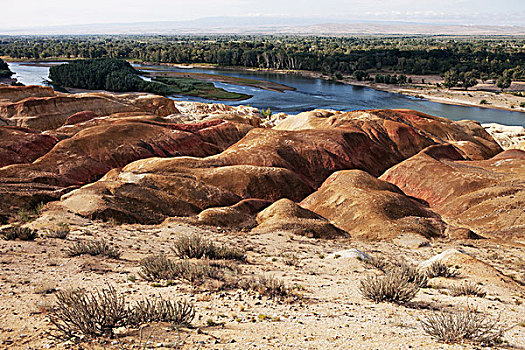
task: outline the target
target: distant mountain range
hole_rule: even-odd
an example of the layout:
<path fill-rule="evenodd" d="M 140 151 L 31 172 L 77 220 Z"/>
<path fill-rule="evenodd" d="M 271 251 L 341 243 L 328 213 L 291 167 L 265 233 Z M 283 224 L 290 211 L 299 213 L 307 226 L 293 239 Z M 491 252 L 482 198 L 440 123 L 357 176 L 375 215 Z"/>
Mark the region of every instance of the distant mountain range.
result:
<path fill-rule="evenodd" d="M 98 34 L 157 34 L 161 35 L 190 34 L 287 34 L 306 35 L 310 34 L 321 35 L 413 35 L 417 34 L 432 35 L 525 35 L 525 26 L 475 25 L 441 24 L 402 22 L 394 21 L 390 22 L 380 21 L 345 21 L 326 18 L 299 18 L 255 16 L 251 17 L 212 17 L 186 21 L 169 21 L 130 23 L 85 24 L 38 27 L 14 28 L 2 28 L 0 23 L 0 35 L 75 35 Z"/>

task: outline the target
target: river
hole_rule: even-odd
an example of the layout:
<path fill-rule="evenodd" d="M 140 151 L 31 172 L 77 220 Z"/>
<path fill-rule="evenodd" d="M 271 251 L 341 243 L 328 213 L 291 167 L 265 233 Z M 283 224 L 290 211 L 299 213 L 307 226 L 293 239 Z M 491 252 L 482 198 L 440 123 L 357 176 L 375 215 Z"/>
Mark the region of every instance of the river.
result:
<path fill-rule="evenodd" d="M 220 83 L 214 85 L 230 91 L 253 95 L 251 99 L 240 101 L 219 101 L 229 105 L 249 105 L 259 108 L 270 108 L 273 113 L 282 112 L 293 114 L 320 108 L 345 111 L 384 108 L 390 109 L 397 108 L 411 109 L 432 115 L 445 117 L 454 120 L 470 119 L 485 123 L 493 122 L 508 125 L 518 125 L 525 126 L 525 113 L 494 109 L 443 104 L 383 91 L 379 91 L 366 87 L 361 87 L 331 82 L 323 79 L 304 77 L 293 74 L 284 74 L 264 72 L 238 71 L 215 69 L 185 69 L 163 66 L 152 67 L 166 71 L 191 72 L 226 75 L 243 78 L 272 81 L 296 88 L 296 91 L 287 91 L 283 93 L 242 86 Z M 19 63 L 8 63 L 11 70 L 15 73 L 14 77 L 24 84 L 40 84 L 48 77 L 49 67 Z M 176 100 L 207 102 L 217 102 L 186 96 L 171 96 Z M 140 70 L 141 65 L 133 65 Z"/>

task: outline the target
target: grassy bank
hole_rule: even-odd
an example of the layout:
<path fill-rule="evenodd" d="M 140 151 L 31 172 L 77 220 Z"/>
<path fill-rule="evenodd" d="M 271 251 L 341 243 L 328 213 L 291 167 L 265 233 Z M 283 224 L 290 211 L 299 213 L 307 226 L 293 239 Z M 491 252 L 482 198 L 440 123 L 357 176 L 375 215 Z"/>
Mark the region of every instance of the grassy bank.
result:
<path fill-rule="evenodd" d="M 253 96 L 249 95 L 227 91 L 221 88 L 215 87 L 213 83 L 191 78 L 181 77 L 154 77 L 153 79 L 158 82 L 168 85 L 172 95 L 180 95 L 191 96 L 214 100 L 234 100 L 238 101 L 248 99 Z"/>

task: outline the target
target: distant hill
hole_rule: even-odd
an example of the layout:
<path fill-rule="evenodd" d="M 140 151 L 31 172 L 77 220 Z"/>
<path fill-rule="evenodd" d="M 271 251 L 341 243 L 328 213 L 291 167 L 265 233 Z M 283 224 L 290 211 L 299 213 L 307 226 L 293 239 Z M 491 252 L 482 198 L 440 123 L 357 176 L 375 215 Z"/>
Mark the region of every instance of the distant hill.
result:
<path fill-rule="evenodd" d="M 0 23 L 0 35 L 57 35 L 66 34 L 73 35 L 96 34 L 163 34 L 167 35 L 182 34 L 291 34 L 306 35 L 310 34 L 323 35 L 393 35 L 397 34 L 452 35 L 525 35 L 525 26 L 507 26 L 440 24 L 402 22 L 368 21 L 340 21 L 327 18 L 296 18 L 274 17 L 256 17 L 215 17 L 205 18 L 189 21 L 169 21 L 129 23 L 85 24 L 42 27 L 12 28 L 2 28 Z"/>

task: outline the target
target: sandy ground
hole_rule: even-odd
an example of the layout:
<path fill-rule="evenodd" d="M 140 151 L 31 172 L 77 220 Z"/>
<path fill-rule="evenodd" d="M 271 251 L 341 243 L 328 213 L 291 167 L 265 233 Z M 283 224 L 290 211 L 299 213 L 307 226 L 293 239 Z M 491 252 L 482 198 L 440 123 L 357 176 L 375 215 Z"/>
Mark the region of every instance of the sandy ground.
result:
<path fill-rule="evenodd" d="M 433 278 L 429 288 L 422 289 L 413 301 L 403 306 L 387 303 L 377 304 L 363 299 L 358 289 L 359 281 L 369 275 L 381 273 L 363 265 L 358 259 L 345 257 L 341 251 L 356 248 L 373 256 L 419 263 L 451 248 L 461 249 L 516 280 L 525 280 L 525 251 L 521 245 L 486 241 L 427 242 L 420 237 L 402 237 L 390 242 L 359 242 L 348 239 L 331 241 L 312 239 L 281 232 L 261 235 L 211 228 L 199 228 L 180 223 L 171 223 L 169 227 L 128 225 L 122 226 L 78 220 L 71 225 L 72 231 L 67 239 L 39 238 L 34 241 L 0 241 L 0 349 L 74 348 L 79 349 L 142 349 L 146 341 L 151 348 L 217 349 L 482 349 L 469 344 L 440 344 L 424 332 L 418 319 L 435 309 L 452 310 L 472 305 L 485 315 L 500 318 L 502 325 L 513 328 L 505 333 L 503 348 L 525 349 L 525 287 L 517 282 L 459 266 L 461 276 L 455 279 Z M 197 315 L 190 329 L 173 330 L 165 324 L 155 324 L 147 327 L 141 332 L 130 330 L 120 332 L 119 338 L 74 344 L 50 338 L 45 333 L 51 329 L 47 314 L 53 305 L 56 292 L 37 294 L 46 284 L 61 290 L 79 287 L 90 289 L 103 287 L 110 284 L 131 299 L 161 295 L 166 298 L 184 298 L 195 303 Z M 269 299 L 254 292 L 239 290 L 222 290 L 180 282 L 161 288 L 138 277 L 139 261 L 148 255 L 163 253 L 172 256 L 171 249 L 174 238 L 187 233 L 196 233 L 215 241 L 247 250 L 247 262 L 239 264 L 239 278 L 245 278 L 258 274 L 274 276 L 285 282 L 300 298 L 281 301 Z M 75 241 L 104 238 L 121 248 L 122 256 L 118 260 L 91 256 L 67 257 L 65 250 Z M 447 288 L 464 280 L 471 280 L 481 285 L 487 292 L 486 298 L 448 296 Z"/>
<path fill-rule="evenodd" d="M 403 86 L 390 86 L 383 84 L 378 84 L 374 88 L 426 99 L 436 102 L 448 104 L 453 104 L 471 106 L 476 106 L 486 108 L 504 109 L 505 110 L 525 112 L 525 107 L 520 107 L 525 101 L 525 97 L 517 96 L 507 92 L 502 93 L 494 90 L 492 85 L 486 84 L 476 87 L 476 90 L 462 90 L 439 88 L 434 86 L 422 85 L 418 85 L 407 88 Z M 525 87 L 525 83 L 514 83 L 511 89 L 514 91 L 520 91 Z M 486 103 L 481 103 L 484 99 Z"/>

